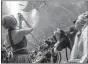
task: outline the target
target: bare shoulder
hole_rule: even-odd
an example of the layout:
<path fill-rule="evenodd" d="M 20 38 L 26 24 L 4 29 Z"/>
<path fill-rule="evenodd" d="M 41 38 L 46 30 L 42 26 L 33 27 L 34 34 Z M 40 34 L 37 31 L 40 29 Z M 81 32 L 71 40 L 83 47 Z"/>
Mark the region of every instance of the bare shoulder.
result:
<path fill-rule="evenodd" d="M 11 33 L 11 37 L 14 45 L 15 44 L 16 44 L 21 41 L 23 37 L 18 34 L 19 30 L 12 30 Z M 8 33 L 7 38 L 8 42 L 12 43 L 10 41 L 9 35 Z"/>
<path fill-rule="evenodd" d="M 11 33 L 13 44 L 16 44 L 22 40 L 24 36 L 30 33 L 31 31 L 32 33 L 32 29 L 30 28 L 26 28 L 28 29 L 20 29 L 12 30 Z M 10 35 L 7 35 L 7 38 L 10 43 L 9 36 Z"/>
<path fill-rule="evenodd" d="M 32 32 L 33 30 L 33 28 L 27 28 L 23 29 L 19 29 L 14 31 L 16 34 L 22 37 Z"/>

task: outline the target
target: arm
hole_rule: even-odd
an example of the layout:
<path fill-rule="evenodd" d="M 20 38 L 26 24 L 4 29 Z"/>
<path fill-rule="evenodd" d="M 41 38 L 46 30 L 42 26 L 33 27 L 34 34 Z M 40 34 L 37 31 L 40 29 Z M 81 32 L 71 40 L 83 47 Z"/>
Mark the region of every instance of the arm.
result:
<path fill-rule="evenodd" d="M 22 20 L 23 22 L 21 14 L 19 13 L 18 13 L 19 25 L 19 29 L 22 29 Z"/>
<path fill-rule="evenodd" d="M 33 30 L 33 28 L 29 28 L 25 29 L 22 29 L 16 30 L 18 36 L 22 37 L 32 32 Z"/>
<path fill-rule="evenodd" d="M 28 28 L 29 28 L 33 27 L 24 19 L 25 23 L 27 24 Z"/>
<path fill-rule="evenodd" d="M 20 19 L 21 17 L 23 21 L 24 20 L 28 27 L 29 28 L 33 27 L 25 20 L 25 19 L 21 13 L 19 13 Z"/>
<path fill-rule="evenodd" d="M 54 46 L 54 52 L 58 52 L 57 49 L 58 45 L 60 42 L 58 40 L 57 42 Z"/>
<path fill-rule="evenodd" d="M 19 20 L 19 29 L 22 29 L 22 21 Z"/>
<path fill-rule="evenodd" d="M 22 36 L 24 36 L 32 32 L 33 30 L 33 29 L 30 24 L 26 21 L 21 13 L 18 13 L 19 19 L 19 27 L 20 29 L 18 30 L 17 31 L 17 35 Z M 21 29 L 22 28 L 22 21 L 24 20 L 29 28 L 25 29 Z"/>

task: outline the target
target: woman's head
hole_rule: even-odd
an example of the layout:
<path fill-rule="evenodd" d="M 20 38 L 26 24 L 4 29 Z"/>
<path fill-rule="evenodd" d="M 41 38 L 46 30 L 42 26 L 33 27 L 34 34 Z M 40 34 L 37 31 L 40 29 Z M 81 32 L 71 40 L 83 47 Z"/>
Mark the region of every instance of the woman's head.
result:
<path fill-rule="evenodd" d="M 85 24 L 87 21 L 88 23 L 88 13 L 86 12 L 78 16 L 78 18 L 75 24 L 76 29 L 80 31 Z"/>
<path fill-rule="evenodd" d="M 17 21 L 13 15 L 8 15 L 10 16 L 4 16 L 2 19 L 2 24 L 5 29 L 10 29 L 8 28 L 13 29 L 16 27 L 17 23 Z"/>

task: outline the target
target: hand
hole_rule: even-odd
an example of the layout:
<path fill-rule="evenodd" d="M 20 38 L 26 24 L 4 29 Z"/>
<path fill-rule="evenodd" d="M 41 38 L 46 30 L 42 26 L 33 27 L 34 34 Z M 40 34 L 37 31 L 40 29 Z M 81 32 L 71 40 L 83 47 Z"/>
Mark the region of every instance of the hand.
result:
<path fill-rule="evenodd" d="M 19 18 L 20 17 L 22 17 L 24 16 L 20 13 L 18 13 Z"/>
<path fill-rule="evenodd" d="M 18 13 L 18 16 L 20 20 L 24 20 L 24 18 L 22 14 L 20 13 Z"/>

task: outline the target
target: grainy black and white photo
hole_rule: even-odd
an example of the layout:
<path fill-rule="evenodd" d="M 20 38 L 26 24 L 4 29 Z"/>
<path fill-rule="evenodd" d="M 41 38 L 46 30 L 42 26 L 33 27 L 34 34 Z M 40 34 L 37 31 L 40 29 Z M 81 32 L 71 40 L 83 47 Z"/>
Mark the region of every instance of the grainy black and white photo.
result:
<path fill-rule="evenodd" d="M 57 64 L 64 63 L 88 63 L 88 1 L 77 0 L 73 1 L 52 0 L 32 0 L 22 1 L 19 0 L 15 1 L 8 1 L 4 0 L 6 1 L 1 1 L 1 63 L 59 63 Z"/>

